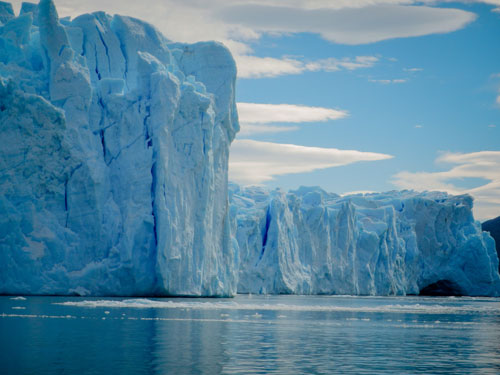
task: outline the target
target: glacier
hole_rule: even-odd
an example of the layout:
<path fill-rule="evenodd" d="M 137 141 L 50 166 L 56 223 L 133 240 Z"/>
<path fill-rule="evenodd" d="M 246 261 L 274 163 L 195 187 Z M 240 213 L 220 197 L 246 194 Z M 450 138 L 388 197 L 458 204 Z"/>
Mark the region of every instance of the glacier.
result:
<path fill-rule="evenodd" d="M 60 20 L 52 0 L 41 0 L 39 4 L 23 3 L 19 16 L 15 16 L 9 3 L 0 2 L 0 294 L 155 295 L 230 296 L 236 293 L 235 249 L 230 233 L 227 175 L 229 146 L 239 128 L 234 98 L 236 67 L 230 52 L 220 43 L 179 44 L 169 41 L 151 25 L 133 18 L 99 12 Z"/>
<path fill-rule="evenodd" d="M 321 294 L 384 295 L 435 294 L 500 296 L 500 278 L 494 240 L 482 230 L 479 222 L 474 221 L 472 213 L 472 199 L 469 195 L 453 196 L 439 192 L 418 193 L 407 191 L 340 196 L 326 192 L 318 187 L 304 187 L 288 192 L 278 189 L 270 191 L 260 187 L 242 187 L 231 183 L 230 188 L 232 225 L 239 248 L 239 271 L 238 292 L 257 294 Z"/>
<path fill-rule="evenodd" d="M 472 217 L 472 197 L 407 191 L 342 197 L 313 187 L 289 192 L 228 184 L 229 147 L 239 129 L 235 100 L 236 65 L 229 51 L 216 41 L 186 44 L 169 41 L 155 27 L 134 18 L 97 12 L 60 20 L 52 0 L 41 0 L 39 4 L 23 3 L 17 17 L 9 3 L 0 2 L 0 294 L 82 295 L 109 296 L 232 296 L 239 293 L 334 294 L 378 295 L 431 294 L 500 295 L 500 279 L 494 241 Z"/>

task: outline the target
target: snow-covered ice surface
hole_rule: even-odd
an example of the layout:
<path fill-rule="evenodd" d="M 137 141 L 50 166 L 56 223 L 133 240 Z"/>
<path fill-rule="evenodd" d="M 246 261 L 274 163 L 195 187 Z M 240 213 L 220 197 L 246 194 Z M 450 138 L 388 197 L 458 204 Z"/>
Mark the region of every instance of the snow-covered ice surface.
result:
<path fill-rule="evenodd" d="M 419 193 L 407 191 L 362 195 L 339 196 L 315 187 L 304 187 L 288 193 L 280 190 L 269 191 L 258 187 L 243 188 L 231 183 L 230 191 L 233 228 L 239 247 L 239 275 L 238 292 L 266 294 L 324 294 L 391 295 L 419 294 L 423 288 L 443 282 L 452 294 L 498 296 L 500 292 L 500 278 L 498 272 L 498 260 L 493 239 L 481 229 L 480 223 L 474 221 L 472 214 L 472 199 L 469 195 L 453 196 L 437 192 Z"/>
<path fill-rule="evenodd" d="M 235 63 L 227 49 L 218 43 L 174 44 L 163 37 L 153 26 L 133 18 L 99 12 L 60 21 L 52 0 L 42 0 L 38 5 L 23 3 L 20 15 L 16 18 L 9 3 L 0 3 L 0 294 L 161 295 L 231 296 L 236 292 L 236 266 L 228 219 L 227 164 L 230 144 L 238 128 L 234 99 Z"/>

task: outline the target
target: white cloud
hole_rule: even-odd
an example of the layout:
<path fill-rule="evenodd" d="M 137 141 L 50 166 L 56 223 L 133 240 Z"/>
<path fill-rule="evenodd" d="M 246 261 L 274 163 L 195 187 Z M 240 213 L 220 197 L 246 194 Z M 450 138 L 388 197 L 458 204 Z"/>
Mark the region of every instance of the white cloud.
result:
<path fill-rule="evenodd" d="M 296 126 L 279 126 L 267 125 L 273 123 L 291 123 L 320 122 L 340 119 L 348 116 L 348 112 L 329 108 L 304 106 L 300 105 L 281 104 L 245 103 L 239 102 L 237 104 L 239 119 L 241 128 L 239 135 L 244 135 L 260 133 L 273 133 L 297 130 Z"/>
<path fill-rule="evenodd" d="M 300 128 L 297 126 L 280 126 L 260 124 L 241 123 L 240 121 L 240 130 L 238 133 L 238 137 L 243 136 L 258 134 L 267 134 L 287 132 L 298 130 Z"/>
<path fill-rule="evenodd" d="M 391 155 L 350 150 L 342 150 L 331 148 L 308 147 L 290 144 L 281 144 L 251 140 L 236 140 L 232 143 L 229 164 L 230 180 L 243 184 L 259 184 L 271 180 L 276 176 L 299 173 L 309 172 L 314 170 L 345 165 L 361 161 L 374 161 L 392 158 Z"/>
<path fill-rule="evenodd" d="M 323 121 L 340 119 L 345 117 L 349 114 L 345 111 L 320 107 L 313 107 L 300 105 L 282 104 L 244 103 L 240 101 L 237 105 L 240 121 L 248 123 L 274 123 L 278 122 L 295 123 Z"/>
<path fill-rule="evenodd" d="M 332 58 L 322 59 L 314 61 L 303 61 L 296 58 L 284 57 L 280 59 L 268 57 L 260 57 L 244 54 L 236 54 L 235 58 L 238 68 L 238 78 L 267 78 L 290 74 L 300 74 L 306 71 L 323 71 L 330 72 L 342 70 L 353 70 L 363 68 L 369 68 L 375 65 L 378 60 L 376 56 L 357 56 L 353 58 L 341 58 L 343 59 Z"/>
<path fill-rule="evenodd" d="M 500 12 L 500 0 L 419 0 L 423 3 L 436 4 L 442 3 L 446 3 L 459 2 L 467 4 L 476 3 L 491 5 L 495 6 L 497 6 L 490 10 L 493 12 Z M 417 1 L 413 0 L 413 2 L 417 2 L 418 0 Z"/>
<path fill-rule="evenodd" d="M 406 83 L 407 81 L 407 79 L 371 79 L 368 81 L 375 83 L 387 84 L 391 84 Z"/>
<path fill-rule="evenodd" d="M 262 33 L 297 33 L 306 32 L 319 34 L 324 40 L 345 44 L 360 44 L 371 43 L 394 38 L 420 36 L 438 33 L 445 33 L 455 31 L 462 28 L 475 19 L 477 15 L 459 9 L 422 6 L 413 6 L 394 4 L 372 4 L 364 2 L 364 6 L 356 7 L 346 6 L 334 9 L 330 7 L 309 9 L 293 6 L 283 6 L 265 5 L 241 2 L 221 9 L 214 15 L 223 22 L 245 26 Z"/>
<path fill-rule="evenodd" d="M 483 3 L 496 6 L 497 8 L 494 8 L 493 11 L 498 11 L 498 6 L 499 8 L 500 6 L 500 0 L 471 0 L 474 2 Z"/>
<path fill-rule="evenodd" d="M 305 62 L 295 59 L 252 56 L 252 49 L 249 42 L 256 42 L 265 33 L 290 34 L 305 32 L 317 34 L 329 41 L 346 44 L 359 44 L 375 42 L 388 39 L 451 32 L 464 27 L 477 17 L 472 13 L 457 9 L 410 5 L 423 2 L 414 0 L 290 0 L 286 1 L 274 0 L 166 0 L 162 1 L 150 0 L 135 1 L 129 0 L 89 0 L 77 2 L 72 0 L 56 0 L 60 16 L 75 16 L 93 11 L 102 10 L 112 14 L 130 15 L 150 22 L 163 32 L 168 39 L 181 42 L 195 42 L 203 40 L 217 40 L 226 44 L 235 56 L 240 76 L 248 78 L 273 77 L 285 74 L 298 74 L 310 70 L 320 70 L 355 69 L 372 65 L 370 61 L 326 59 L 314 62 Z M 16 0 L 12 3 L 18 11 L 21 0 Z M 485 0 L 484 2 L 498 5 L 496 0 Z"/>
<path fill-rule="evenodd" d="M 402 69 L 405 71 L 415 73 L 413 72 L 418 72 L 423 71 L 423 68 L 404 68 L 406 69 Z"/>
<path fill-rule="evenodd" d="M 415 125 L 415 128 L 423 128 L 423 125 L 419 124 Z"/>
<path fill-rule="evenodd" d="M 375 191 L 367 190 L 357 190 L 359 191 L 355 191 L 345 192 L 340 195 L 342 196 L 359 195 L 364 195 L 369 194 L 376 193 Z"/>
<path fill-rule="evenodd" d="M 437 163 L 443 163 L 454 164 L 455 166 L 448 170 L 443 172 L 401 172 L 395 175 L 393 182 L 398 188 L 420 190 L 437 190 L 446 191 L 452 194 L 471 194 L 475 199 L 475 207 L 474 209 L 476 218 L 482 220 L 498 216 L 500 212 L 500 151 L 483 151 L 472 153 L 445 153 L 437 159 Z M 483 184 L 474 188 L 461 188 L 452 182 L 457 179 L 466 179 L 472 178 L 488 180 Z"/>
<path fill-rule="evenodd" d="M 353 59 L 346 58 L 340 59 L 333 58 L 323 59 L 308 63 L 304 66 L 306 70 L 315 71 L 323 70 L 324 71 L 337 71 L 343 69 L 349 70 L 353 70 L 363 68 L 368 68 L 373 67 L 375 63 L 380 59 L 374 56 L 358 56 Z"/>
<path fill-rule="evenodd" d="M 284 58 L 280 59 L 268 57 L 260 57 L 248 55 L 235 55 L 235 59 L 237 64 L 239 78 L 265 78 L 291 74 L 301 74 L 304 70 L 304 66 L 303 62 L 294 59 Z"/>
<path fill-rule="evenodd" d="M 495 100 L 495 104 L 498 106 L 500 106 L 500 88 L 498 88 L 498 92 L 496 97 Z M 490 77 L 491 79 L 496 80 L 500 79 L 500 73 L 494 73 L 490 75 Z M 495 82 L 496 85 L 498 85 L 498 82 Z"/>

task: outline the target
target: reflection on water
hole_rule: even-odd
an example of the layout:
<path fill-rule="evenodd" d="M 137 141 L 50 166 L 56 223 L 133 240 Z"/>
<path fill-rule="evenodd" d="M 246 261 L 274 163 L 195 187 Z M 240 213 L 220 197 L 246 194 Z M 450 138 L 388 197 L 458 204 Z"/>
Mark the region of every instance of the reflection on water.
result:
<path fill-rule="evenodd" d="M 0 374 L 102 373 L 111 374 L 328 374 L 337 373 L 372 374 L 500 374 L 500 299 L 482 298 L 356 297 L 301 296 L 240 296 L 227 300 L 205 299 L 117 299 L 54 297 L 0 298 Z"/>

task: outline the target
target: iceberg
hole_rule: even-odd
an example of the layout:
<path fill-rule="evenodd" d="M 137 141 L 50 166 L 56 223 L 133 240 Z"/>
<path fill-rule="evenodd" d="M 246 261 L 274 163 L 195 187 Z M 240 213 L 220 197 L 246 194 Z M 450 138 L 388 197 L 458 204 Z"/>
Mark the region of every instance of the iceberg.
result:
<path fill-rule="evenodd" d="M 0 294 L 232 296 L 236 291 L 235 249 L 230 233 L 227 175 L 229 146 L 239 128 L 234 98 L 236 70 L 232 56 L 223 45 L 213 42 L 190 44 L 172 43 L 152 26 L 134 18 L 100 12 L 82 15 L 74 19 L 59 19 L 52 0 L 41 0 L 39 4 L 23 3 L 19 17 L 15 16 L 9 3 L 0 4 Z"/>
<path fill-rule="evenodd" d="M 230 188 L 232 224 L 239 250 L 239 271 L 238 292 L 257 294 L 338 294 L 361 295 L 471 295 L 500 296 L 500 278 L 494 240 L 482 230 L 479 222 L 474 221 L 472 213 L 472 199 L 469 195 L 454 196 L 438 192 L 419 193 L 408 191 L 341 196 L 327 192 L 317 187 L 304 187 L 288 192 L 280 190 L 269 191 L 260 187 L 242 187 L 231 183 Z"/>

